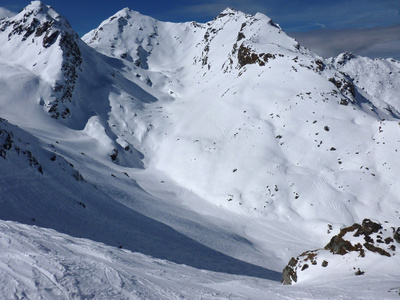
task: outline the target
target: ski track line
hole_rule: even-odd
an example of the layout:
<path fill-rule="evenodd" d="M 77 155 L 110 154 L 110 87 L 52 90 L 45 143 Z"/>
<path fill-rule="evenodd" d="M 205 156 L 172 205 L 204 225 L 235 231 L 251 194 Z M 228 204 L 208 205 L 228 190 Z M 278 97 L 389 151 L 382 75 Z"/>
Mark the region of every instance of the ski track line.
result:
<path fill-rule="evenodd" d="M 33 280 L 28 279 L 22 275 L 17 273 L 16 271 L 7 264 L 0 261 L 0 270 L 2 270 L 7 274 L 11 275 L 16 282 L 17 280 L 18 286 L 18 287 L 25 286 L 30 288 L 33 289 L 35 288 L 35 284 L 34 284 Z"/>
<path fill-rule="evenodd" d="M 33 264 L 32 267 L 33 268 L 37 270 L 44 276 L 50 280 L 62 293 L 65 299 L 71 300 L 70 299 L 72 298 L 70 298 L 68 290 L 59 283 L 55 278 L 55 276 L 45 269 L 41 267 L 40 268 L 37 264 Z"/>
<path fill-rule="evenodd" d="M 114 269 L 107 267 L 105 267 L 104 272 L 106 279 L 110 286 L 117 290 L 118 292 L 119 293 L 123 295 L 129 299 L 133 299 L 136 300 L 140 299 L 139 297 L 134 295 L 123 288 L 125 284 L 120 274 Z"/>

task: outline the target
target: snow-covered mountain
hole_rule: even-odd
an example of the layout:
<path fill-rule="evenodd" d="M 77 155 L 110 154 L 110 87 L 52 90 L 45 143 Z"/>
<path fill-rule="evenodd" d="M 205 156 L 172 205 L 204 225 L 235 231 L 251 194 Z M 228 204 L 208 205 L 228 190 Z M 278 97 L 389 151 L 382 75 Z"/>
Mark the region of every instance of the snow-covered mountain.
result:
<path fill-rule="evenodd" d="M 17 268 L 8 261 L 0 265 L 5 288 L 0 291 L 7 297 L 22 295 L 82 298 L 95 293 L 87 278 L 98 272 L 98 297 L 169 299 L 187 295 L 212 298 L 238 298 L 264 299 L 266 294 L 274 298 L 320 298 L 324 295 L 373 298 L 397 296 L 399 274 L 397 255 L 384 264 L 387 279 L 378 268 L 370 267 L 364 276 L 356 276 L 345 268 L 323 268 L 326 274 L 336 279 L 327 286 L 320 271 L 301 276 L 294 290 L 279 286 L 282 271 L 290 259 L 307 250 L 321 248 L 343 227 L 369 218 L 399 228 L 400 210 L 398 173 L 399 125 L 399 62 L 392 60 L 372 60 L 346 53 L 326 60 L 301 46 L 264 14 L 247 15 L 229 8 L 207 24 L 161 22 L 128 9 L 121 10 L 80 39 L 66 20 L 51 8 L 35 0 L 17 15 L 0 21 L 0 118 L 0 177 L 2 230 L 2 258 L 12 257 L 19 263 Z M 377 289 L 370 295 L 357 291 L 362 279 Z M 94 270 L 80 265 L 87 261 L 101 264 Z M 179 272 L 188 284 L 178 286 L 175 277 Z M 338 291 L 342 279 L 355 285 Z M 37 240 L 24 259 L 25 246 Z M 42 263 L 46 253 L 54 265 Z M 137 272 L 138 278 L 126 274 Z"/>
<path fill-rule="evenodd" d="M 344 53 L 336 57 L 331 59 L 331 64 L 337 69 L 350 75 L 353 79 L 359 91 L 377 107 L 381 110 L 385 110 L 391 115 L 398 117 L 400 109 L 399 105 L 400 101 L 398 81 L 400 83 L 400 62 L 392 59 L 371 59 L 366 57 L 362 57 L 349 53 Z"/>
<path fill-rule="evenodd" d="M 117 13 L 83 38 L 88 44 L 104 54 L 113 57 L 125 57 L 143 70 L 152 83 L 152 88 L 161 90 L 172 97 L 154 104 L 145 137 L 138 138 L 148 166 L 162 171 L 177 182 L 217 205 L 240 213 L 245 212 L 268 217 L 295 218 L 303 208 L 310 218 L 318 219 L 322 210 L 339 222 L 352 222 L 361 216 L 351 201 L 365 197 L 371 202 L 375 202 L 366 186 L 375 190 L 375 184 L 382 186 L 381 180 L 371 175 L 380 166 L 365 166 L 372 170 L 365 173 L 361 165 L 370 163 L 371 152 L 379 151 L 371 137 L 377 134 L 381 119 L 387 118 L 385 125 L 397 129 L 397 121 L 386 111 L 375 106 L 354 84 L 350 76 L 342 73 L 331 64 L 302 48 L 267 17 L 260 14 L 253 16 L 227 9 L 211 22 L 201 25 L 192 23 L 182 24 L 163 23 L 127 10 Z M 321 186 L 326 186 L 324 199 L 314 204 L 313 200 L 321 197 Z M 347 174 L 351 174 L 352 182 L 346 182 Z M 375 208 L 371 206 L 371 213 L 375 214 Z M 332 200 L 336 205 L 326 205 Z"/>

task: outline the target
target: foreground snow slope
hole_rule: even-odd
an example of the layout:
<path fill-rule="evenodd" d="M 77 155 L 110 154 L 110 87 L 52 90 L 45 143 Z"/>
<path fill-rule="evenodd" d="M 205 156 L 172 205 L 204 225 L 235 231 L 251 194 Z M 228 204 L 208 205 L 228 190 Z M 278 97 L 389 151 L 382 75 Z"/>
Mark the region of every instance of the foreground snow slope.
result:
<path fill-rule="evenodd" d="M 317 273 L 292 288 L 279 287 L 281 272 L 292 256 L 324 246 L 341 226 L 358 222 L 367 217 L 397 225 L 400 215 L 398 172 L 399 123 L 397 112 L 386 110 L 386 102 L 396 108 L 395 102 L 366 93 L 330 60 L 326 60 L 301 47 L 266 16 L 259 14 L 252 16 L 228 9 L 207 24 L 187 23 L 179 24 L 160 22 L 125 8 L 105 21 L 81 41 L 63 17 L 39 1 L 34 1 L 15 17 L 1 20 L 0 101 L 0 219 L 15 221 L 6 223 L 5 241 L 20 238 L 22 246 L 40 240 L 33 249 L 31 263 L 27 273 L 2 265 L 7 288 L 16 279 L 25 282 L 32 299 L 44 293 L 57 296 L 56 285 L 72 298 L 90 295 L 106 298 L 115 294 L 142 298 L 159 299 L 164 291 L 167 298 L 193 294 L 213 298 L 263 298 L 271 292 L 271 298 L 322 298 L 325 294 L 352 298 L 385 298 L 396 294 L 395 280 L 399 278 L 397 255 L 382 270 L 374 266 L 361 278 L 340 269 L 328 270 L 333 283 Z M 91 248 L 87 257 L 67 247 L 61 251 L 81 273 L 64 270 L 57 254 L 60 244 L 45 241 L 45 236 Z M 45 265 L 44 274 L 61 271 L 53 284 L 37 272 L 47 254 L 56 265 Z M 87 260 L 96 266 L 99 282 L 89 280 L 90 269 L 81 264 Z M 23 254 L 17 243 L 6 243 L 3 250 Z M 126 272 L 143 274 L 145 284 L 132 281 Z M 165 277 L 144 275 L 159 269 L 172 270 Z M 10 288 L 2 291 L 6 296 L 23 295 L 22 290 Z M 178 284 L 175 275 L 179 272 L 188 278 L 187 284 Z M 32 286 L 35 277 L 50 289 Z M 365 284 L 374 291 L 353 292 Z M 112 253 L 113 259 L 105 262 L 101 253 Z M 108 284 L 106 272 L 109 268 L 112 283 Z M 393 71 L 397 63 L 388 61 Z M 365 75 L 358 71 L 360 83 Z M 124 262 L 113 268 L 119 258 Z M 349 286 L 341 287 L 343 282 L 352 282 Z M 86 279 L 73 281 L 81 275 Z"/>
<path fill-rule="evenodd" d="M 400 289 L 396 278 L 389 278 L 384 274 L 373 276 L 344 276 L 332 277 L 329 282 L 321 280 L 303 286 L 282 286 L 275 282 L 257 278 L 198 270 L 189 266 L 179 265 L 163 260 L 94 242 L 87 239 L 78 239 L 55 231 L 34 226 L 24 225 L 8 221 L 0 221 L 0 293 L 4 298 L 55 299 L 84 299 L 88 298 L 105 299 L 269 299 L 384 299 L 397 299 Z"/>

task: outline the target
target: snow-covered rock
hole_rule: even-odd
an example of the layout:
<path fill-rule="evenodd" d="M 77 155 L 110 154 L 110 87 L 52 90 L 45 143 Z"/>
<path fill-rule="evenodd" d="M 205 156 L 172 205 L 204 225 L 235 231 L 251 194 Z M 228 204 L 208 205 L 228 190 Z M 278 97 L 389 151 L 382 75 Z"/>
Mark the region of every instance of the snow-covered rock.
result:
<path fill-rule="evenodd" d="M 390 269 L 390 265 L 396 266 L 399 264 L 398 251 L 400 244 L 400 227 L 393 227 L 386 223 L 383 225 L 365 218 L 361 225 L 357 223 L 341 229 L 338 235 L 333 236 L 330 241 L 323 249 L 307 251 L 297 257 L 293 257 L 283 271 L 283 274 L 281 282 L 286 285 L 304 281 L 310 281 L 322 276 L 326 278 L 336 277 L 341 275 L 345 276 L 351 273 L 358 276 L 368 273 L 375 273 Z"/>

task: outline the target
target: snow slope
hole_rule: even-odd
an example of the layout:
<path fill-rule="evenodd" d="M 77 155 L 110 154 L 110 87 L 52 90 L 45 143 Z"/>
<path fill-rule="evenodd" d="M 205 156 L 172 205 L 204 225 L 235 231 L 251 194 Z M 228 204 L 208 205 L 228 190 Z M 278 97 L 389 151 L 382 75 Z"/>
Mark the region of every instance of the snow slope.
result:
<path fill-rule="evenodd" d="M 371 299 L 382 298 L 382 294 L 387 299 L 398 299 L 398 282 L 388 279 L 384 275 L 354 280 L 354 277 L 339 278 L 337 287 L 323 282 L 312 287 L 308 285 L 304 287 L 297 286 L 289 287 L 276 284 L 272 282 L 256 278 L 205 271 L 182 265 L 178 265 L 165 260 L 156 259 L 142 254 L 97 243 L 87 239 L 79 239 L 48 229 L 6 221 L 0 221 L 0 294 L 5 295 L 12 295 L 16 298 L 43 299 L 84 299 L 88 298 L 105 299 L 267 299 L 323 299 L 340 297 L 344 299 Z M 365 289 L 365 284 L 380 284 L 378 289 Z M 350 284 L 344 280 L 352 280 Z M 358 289 L 356 295 L 353 289 Z"/>
<path fill-rule="evenodd" d="M 326 60 L 301 47 L 267 16 L 260 14 L 250 16 L 228 8 L 207 24 L 161 22 L 124 8 L 80 40 L 63 17 L 39 1 L 34 1 L 17 15 L 0 21 L 0 88 L 0 173 L 0 218 L 2 222 L 2 293 L 7 297 L 70 297 L 167 299 L 183 297 L 266 299 L 273 298 L 303 299 L 333 297 L 374 299 L 397 296 L 399 272 L 397 255 L 383 269 L 371 267 L 362 279 L 339 268 L 329 273 L 335 279 L 330 283 L 318 272 L 293 287 L 280 287 L 281 272 L 290 259 L 306 250 L 320 248 L 343 226 L 368 218 L 397 225 L 400 215 L 398 171 L 399 125 L 395 97 L 400 85 L 395 74 L 398 62 L 386 61 L 391 73 L 383 82 L 381 97 L 366 89 L 370 82 L 382 79 L 380 72 L 372 73 L 362 66 L 367 59 L 357 58 L 357 68 L 339 64 L 340 58 Z M 368 284 L 372 291 L 358 289 Z M 25 284 L 19 289 L 15 281 Z"/>

